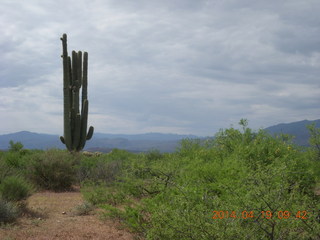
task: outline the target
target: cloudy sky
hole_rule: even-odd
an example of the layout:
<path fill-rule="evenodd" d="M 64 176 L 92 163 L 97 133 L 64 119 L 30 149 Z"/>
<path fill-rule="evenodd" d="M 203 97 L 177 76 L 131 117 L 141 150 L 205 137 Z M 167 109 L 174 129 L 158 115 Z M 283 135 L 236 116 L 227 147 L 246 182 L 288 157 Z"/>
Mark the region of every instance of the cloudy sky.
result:
<path fill-rule="evenodd" d="M 68 50 L 80 50 L 89 52 L 89 124 L 94 126 L 97 132 L 130 134 L 152 132 L 191 134 L 202 136 L 212 135 L 221 128 L 236 126 L 241 118 L 248 118 L 250 127 L 256 129 L 284 122 L 320 119 L 320 0 L 270 0 L 266 1 L 248 0 L 54 0 L 0 0 L 0 57 L 0 134 L 25 130 L 42 133 L 63 134 L 62 61 L 61 56 L 62 50 L 60 38 L 64 32 L 68 34 Z"/>

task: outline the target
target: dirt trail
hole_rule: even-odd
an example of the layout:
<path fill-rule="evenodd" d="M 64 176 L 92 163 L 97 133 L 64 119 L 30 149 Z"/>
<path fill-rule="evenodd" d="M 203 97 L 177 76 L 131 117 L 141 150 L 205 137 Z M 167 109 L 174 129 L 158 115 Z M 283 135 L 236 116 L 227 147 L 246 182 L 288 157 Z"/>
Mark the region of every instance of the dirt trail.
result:
<path fill-rule="evenodd" d="M 31 213 L 19 219 L 16 224 L 8 226 L 4 226 L 0 228 L 0 240 L 59 240 L 57 239 L 69 240 L 95 239 L 100 240 L 134 240 L 133 235 L 124 230 L 120 230 L 118 224 L 111 221 L 110 220 L 106 221 L 99 220 L 97 214 L 82 216 L 74 215 L 75 207 L 83 203 L 83 201 L 80 191 L 58 193 L 46 191 L 34 194 L 27 200 L 27 206 Z"/>

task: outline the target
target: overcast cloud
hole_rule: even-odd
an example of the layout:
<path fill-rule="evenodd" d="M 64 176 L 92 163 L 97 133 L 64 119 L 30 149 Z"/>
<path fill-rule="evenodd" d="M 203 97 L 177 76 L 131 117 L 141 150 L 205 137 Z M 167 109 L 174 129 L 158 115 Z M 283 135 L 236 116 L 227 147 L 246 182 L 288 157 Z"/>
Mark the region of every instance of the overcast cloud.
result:
<path fill-rule="evenodd" d="M 0 113 L 1 117 L 0 134 L 25 130 L 43 133 L 63 134 L 63 119 L 61 37 L 63 33 L 68 33 L 68 50 L 81 50 L 89 52 L 89 124 L 94 126 L 97 132 L 112 133 L 137 133 L 154 132 L 192 134 L 203 136 L 212 135 L 221 128 L 236 126 L 241 118 L 248 118 L 250 127 L 256 129 L 284 122 L 319 119 L 320 91 L 320 0 L 257 1 L 253 0 L 95 0 L 28 0 L 0 0 L 0 27 L 2 31 L 0 38 Z"/>

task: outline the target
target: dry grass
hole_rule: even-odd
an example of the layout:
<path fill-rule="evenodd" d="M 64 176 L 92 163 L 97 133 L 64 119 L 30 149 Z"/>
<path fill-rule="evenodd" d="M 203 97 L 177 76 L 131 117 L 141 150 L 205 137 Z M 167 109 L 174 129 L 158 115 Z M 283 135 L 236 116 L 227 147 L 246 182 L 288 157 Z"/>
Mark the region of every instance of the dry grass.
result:
<path fill-rule="evenodd" d="M 94 211 L 92 215 L 78 216 L 74 213 L 76 207 L 83 203 L 82 197 L 79 191 L 58 193 L 46 191 L 34 194 L 27 200 L 27 208 L 28 210 L 24 216 L 18 220 L 17 224 L 6 226 L 2 226 L 0 229 L 0 239 L 5 240 L 56 240 L 64 239 L 66 240 L 77 239 L 118 240 L 132 240 L 135 238 L 128 231 L 120 230 L 118 224 L 111 221 L 104 221 L 100 220 Z"/>

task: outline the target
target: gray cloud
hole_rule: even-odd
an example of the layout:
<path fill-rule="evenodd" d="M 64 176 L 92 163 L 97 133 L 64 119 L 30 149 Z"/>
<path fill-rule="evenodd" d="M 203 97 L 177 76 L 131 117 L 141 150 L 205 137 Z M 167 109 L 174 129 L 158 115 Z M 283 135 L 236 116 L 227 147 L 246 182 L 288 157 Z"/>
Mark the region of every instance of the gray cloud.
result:
<path fill-rule="evenodd" d="M 125 133 L 137 133 L 155 131 L 211 135 L 219 129 L 235 124 L 242 118 L 248 118 L 253 128 L 266 127 L 275 123 L 318 118 L 320 60 L 319 3 L 315 0 L 297 1 L 257 1 L 249 0 L 207 1 L 179 0 L 149 1 L 145 0 L 133 1 L 126 0 L 58 1 L 51 2 L 32 0 L 25 3 L 14 1 L 1 1 L 0 6 L 0 26 L 4 33 L 0 37 L 0 47 L 2 54 L 0 61 L 0 112 L 4 119 L 0 128 L 0 134 L 21 130 L 55 133 L 62 133 L 62 70 L 60 37 L 64 32 L 68 33 L 69 50 L 84 50 L 89 52 L 89 124 L 94 125 L 99 132 Z"/>

